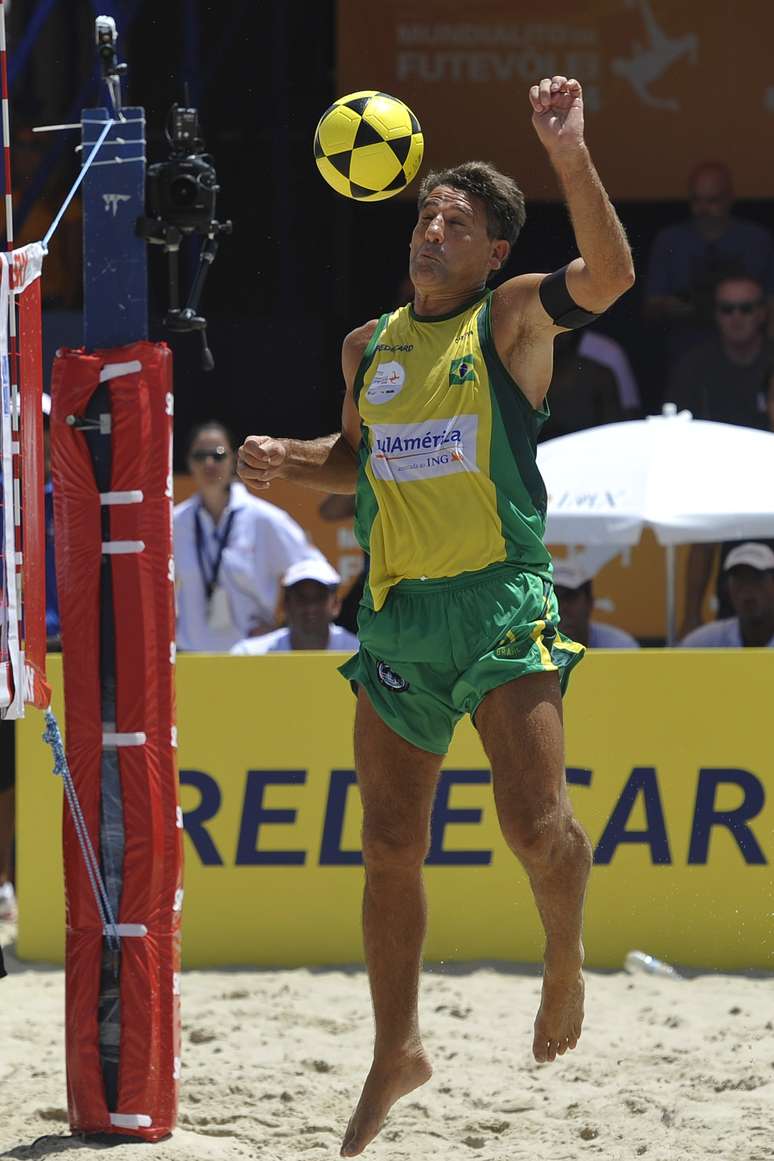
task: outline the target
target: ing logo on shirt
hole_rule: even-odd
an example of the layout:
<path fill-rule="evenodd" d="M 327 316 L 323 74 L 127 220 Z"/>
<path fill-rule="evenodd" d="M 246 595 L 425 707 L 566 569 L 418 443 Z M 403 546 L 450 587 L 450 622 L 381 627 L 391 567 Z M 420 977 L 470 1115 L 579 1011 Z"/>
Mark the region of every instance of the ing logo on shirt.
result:
<path fill-rule="evenodd" d="M 420 424 L 371 424 L 371 446 L 370 465 L 375 478 L 400 483 L 432 478 L 459 472 L 478 472 L 476 460 L 478 416 L 462 414 L 449 419 L 436 419 Z"/>

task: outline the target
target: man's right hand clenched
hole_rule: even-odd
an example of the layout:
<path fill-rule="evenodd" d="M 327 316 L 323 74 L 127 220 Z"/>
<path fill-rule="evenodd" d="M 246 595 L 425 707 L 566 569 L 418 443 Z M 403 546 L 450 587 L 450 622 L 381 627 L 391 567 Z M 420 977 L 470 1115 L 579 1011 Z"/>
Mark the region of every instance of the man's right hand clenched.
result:
<path fill-rule="evenodd" d="M 258 435 L 249 435 L 238 451 L 237 464 L 237 474 L 250 492 L 257 493 L 268 488 L 272 479 L 279 477 L 282 473 L 287 454 L 285 442 L 268 436 Z"/>

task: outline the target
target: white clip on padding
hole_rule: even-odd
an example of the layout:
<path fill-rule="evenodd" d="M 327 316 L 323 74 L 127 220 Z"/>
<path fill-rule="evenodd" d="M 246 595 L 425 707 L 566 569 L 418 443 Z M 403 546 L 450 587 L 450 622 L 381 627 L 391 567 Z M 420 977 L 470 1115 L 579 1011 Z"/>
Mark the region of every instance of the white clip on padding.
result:
<path fill-rule="evenodd" d="M 99 377 L 100 384 L 118 377 L 140 372 L 142 369 L 141 361 L 135 360 L 127 362 L 111 364 L 107 364 L 101 369 Z"/>
<path fill-rule="evenodd" d="M 111 1125 L 117 1128 L 133 1129 L 148 1128 L 152 1127 L 153 1122 L 150 1116 L 143 1114 L 121 1114 L 112 1112 L 109 1114 Z"/>
<path fill-rule="evenodd" d="M 100 503 L 102 506 L 127 505 L 139 503 L 143 503 L 144 495 L 141 490 L 133 490 L 129 491 L 120 491 L 100 493 Z"/>
<path fill-rule="evenodd" d="M 145 732 L 115 732 L 105 731 L 102 735 L 102 742 L 103 748 L 112 747 L 140 746 L 146 744 L 147 738 Z"/>
<path fill-rule="evenodd" d="M 145 550 L 145 543 L 142 541 L 103 541 L 101 547 L 101 551 L 103 555 L 118 555 L 140 553 Z"/>

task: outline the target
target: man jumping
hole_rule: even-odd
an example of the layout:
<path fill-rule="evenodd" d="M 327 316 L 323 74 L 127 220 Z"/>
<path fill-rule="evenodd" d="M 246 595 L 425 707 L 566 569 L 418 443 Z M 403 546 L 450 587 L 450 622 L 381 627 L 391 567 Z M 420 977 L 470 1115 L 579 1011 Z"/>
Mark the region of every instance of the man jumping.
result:
<path fill-rule="evenodd" d="M 561 693 L 584 648 L 560 634 L 550 557 L 543 540 L 547 496 L 536 463 L 536 437 L 548 414 L 546 400 L 556 334 L 593 320 L 633 284 L 630 247 L 584 144 L 580 83 L 555 75 L 529 89 L 533 125 L 559 178 L 572 219 L 580 256 L 555 274 L 523 274 L 487 291 L 486 282 L 506 261 L 525 218 L 523 196 L 515 182 L 485 163 L 471 162 L 425 177 L 409 250 L 415 301 L 353 331 L 344 341 L 342 359 L 346 387 L 341 434 L 309 442 L 250 435 L 239 452 L 239 476 L 256 493 L 278 477 L 327 492 L 357 493 L 356 533 L 371 562 L 359 617 L 360 651 L 341 668 L 357 692 L 355 759 L 363 806 L 364 942 L 375 1017 L 374 1060 L 343 1141 L 341 1156 L 357 1156 L 376 1137 L 393 1102 L 430 1079 L 431 1066 L 420 1037 L 417 1002 L 426 913 L 422 876 L 436 783 L 455 725 L 466 712 L 472 716 L 489 760 L 499 823 L 504 837 L 526 870 L 546 935 L 542 997 L 534 1028 L 533 1055 L 544 1063 L 576 1046 L 583 1018 L 582 909 L 591 859 L 590 843 L 572 812 L 565 783 Z"/>

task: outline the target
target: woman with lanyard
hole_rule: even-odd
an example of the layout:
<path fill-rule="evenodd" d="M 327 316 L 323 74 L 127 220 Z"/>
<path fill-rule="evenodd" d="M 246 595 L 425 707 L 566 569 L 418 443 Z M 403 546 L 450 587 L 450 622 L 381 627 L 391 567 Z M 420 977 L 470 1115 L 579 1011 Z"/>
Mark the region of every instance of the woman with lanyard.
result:
<path fill-rule="evenodd" d="M 313 557 L 321 558 L 320 552 L 309 543 L 302 528 L 282 509 L 249 494 L 243 484 L 234 480 L 235 457 L 233 440 L 225 426 L 215 420 L 194 427 L 187 441 L 187 464 L 197 490 L 191 497 L 174 508 L 175 579 L 177 607 L 177 648 L 185 651 L 228 652 L 239 639 L 274 629 L 281 578 L 292 563 Z"/>

